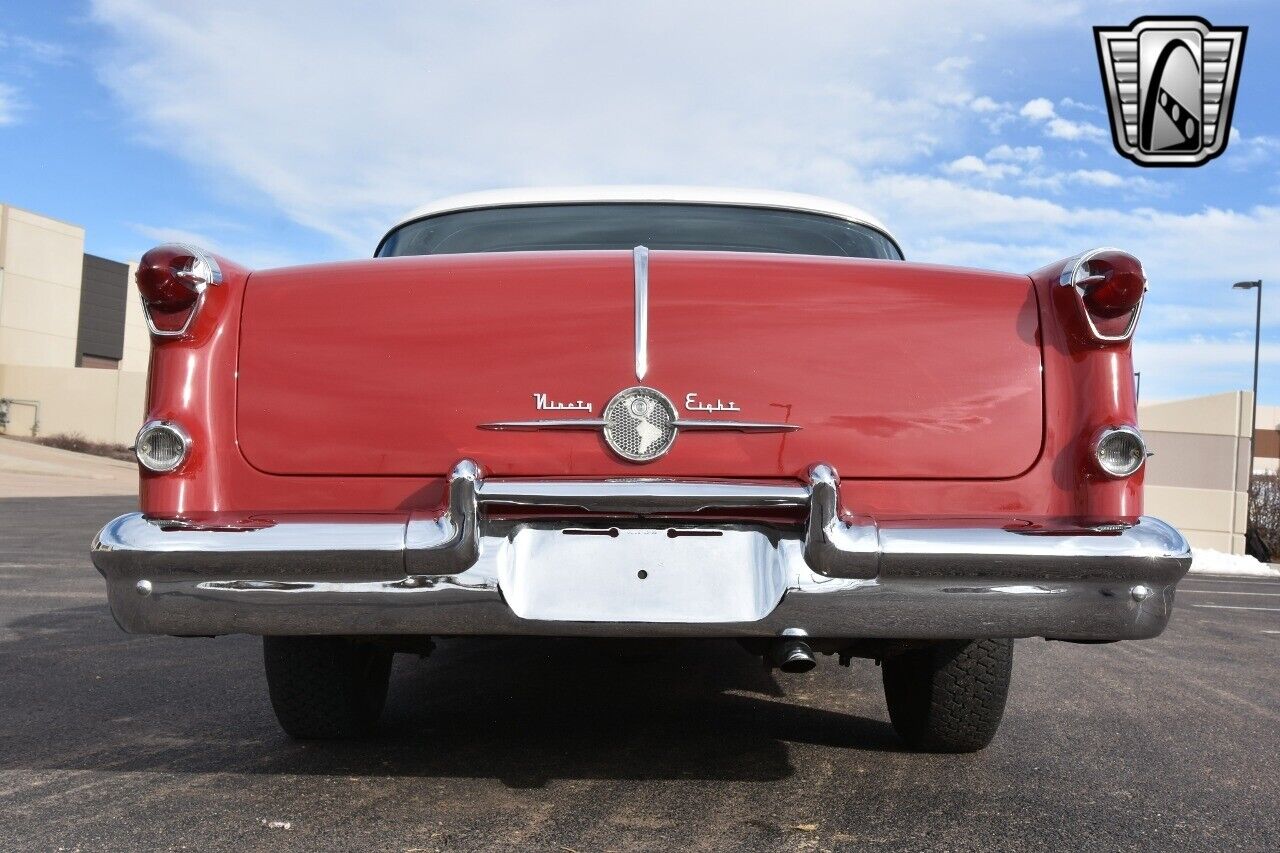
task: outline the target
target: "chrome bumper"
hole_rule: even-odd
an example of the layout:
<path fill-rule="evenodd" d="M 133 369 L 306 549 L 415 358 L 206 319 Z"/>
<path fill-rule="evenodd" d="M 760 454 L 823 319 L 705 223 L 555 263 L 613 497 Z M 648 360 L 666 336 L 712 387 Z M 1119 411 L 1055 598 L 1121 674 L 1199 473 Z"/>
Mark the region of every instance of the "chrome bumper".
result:
<path fill-rule="evenodd" d="M 905 526 L 849 515 L 840 508 L 837 476 L 829 466 L 815 465 L 806 484 L 652 480 L 574 481 L 485 480 L 475 464 L 464 460 L 450 476 L 447 505 L 442 511 L 318 518 L 295 516 L 223 529 L 128 514 L 107 524 L 92 544 L 92 561 L 106 579 L 113 614 L 125 631 L 181 635 L 255 634 L 485 634 L 766 637 L 790 634 L 829 638 L 955 638 L 1039 636 L 1094 641 L 1151 637 L 1163 630 L 1172 608 L 1175 585 L 1190 565 L 1190 549 L 1175 528 L 1150 517 L 1128 527 L 1049 529 L 1029 525 Z M 720 516 L 779 508 L 807 511 L 804 528 L 688 519 L 689 512 L 714 511 Z M 495 507 L 541 507 L 565 510 L 564 520 L 503 520 Z"/>

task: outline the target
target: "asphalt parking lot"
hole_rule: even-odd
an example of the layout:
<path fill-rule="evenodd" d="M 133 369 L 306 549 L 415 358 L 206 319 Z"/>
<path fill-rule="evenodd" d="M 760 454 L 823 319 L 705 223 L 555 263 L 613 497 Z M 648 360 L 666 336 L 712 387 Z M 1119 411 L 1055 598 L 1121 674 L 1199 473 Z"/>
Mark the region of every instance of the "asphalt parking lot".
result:
<path fill-rule="evenodd" d="M 266 697 L 259 641 L 248 637 L 190 640 L 125 635 L 113 624 L 86 546 L 103 521 L 134 506 L 130 497 L 0 499 L 0 849 L 380 849 L 395 850 L 946 849 L 1276 849 L 1280 844 L 1280 581 L 1195 578 L 1184 582 L 1171 628 L 1158 640 L 1095 647 L 1026 640 L 1016 646 L 1014 685 L 1002 730 L 988 750 L 968 757 L 904 753 L 889 728 L 875 666 L 863 660 L 844 670 L 830 657 L 805 677 L 769 673 L 732 643 L 609 643 L 562 640 L 452 640 L 426 660 L 398 655 L 381 735 L 353 744 L 298 744 L 278 731 Z"/>

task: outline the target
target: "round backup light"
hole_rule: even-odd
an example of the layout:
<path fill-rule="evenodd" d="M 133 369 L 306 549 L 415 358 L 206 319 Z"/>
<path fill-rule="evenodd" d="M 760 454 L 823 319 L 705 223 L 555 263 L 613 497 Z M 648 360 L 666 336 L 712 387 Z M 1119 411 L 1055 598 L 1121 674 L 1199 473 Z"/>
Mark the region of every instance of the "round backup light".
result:
<path fill-rule="evenodd" d="M 165 421 L 151 421 L 144 425 L 138 435 L 135 444 L 135 453 L 140 464 L 150 471 L 163 473 L 173 471 L 185 460 L 190 447 L 190 439 L 186 432 L 175 424 Z"/>
<path fill-rule="evenodd" d="M 1126 425 L 1103 430 L 1095 443 L 1095 457 L 1099 466 L 1107 475 L 1118 478 L 1131 476 L 1141 468 L 1147 456 L 1146 445 L 1139 431 Z"/>

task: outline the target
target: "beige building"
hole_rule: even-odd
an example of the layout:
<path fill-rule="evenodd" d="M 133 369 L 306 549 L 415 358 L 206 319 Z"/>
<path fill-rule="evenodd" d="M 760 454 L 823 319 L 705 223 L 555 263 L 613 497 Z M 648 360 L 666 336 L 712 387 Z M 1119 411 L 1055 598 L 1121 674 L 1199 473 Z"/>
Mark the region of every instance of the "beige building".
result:
<path fill-rule="evenodd" d="M 1254 474 L 1277 473 L 1280 469 L 1280 406 L 1259 405 L 1257 414 L 1256 451 L 1254 457 Z"/>
<path fill-rule="evenodd" d="M 1243 555 L 1247 518 L 1247 493 L 1251 453 L 1250 432 L 1252 393 L 1239 391 L 1202 397 L 1139 406 L 1139 425 L 1153 455 L 1148 461 L 1145 477 L 1145 511 L 1178 527 L 1193 546 Z"/>
<path fill-rule="evenodd" d="M 83 228 L 0 203 L 0 397 L 4 423 L 0 431 L 17 435 L 79 434 L 91 440 L 130 445 L 142 419 L 150 343 L 140 305 L 131 287 L 131 266 L 85 254 Z"/>

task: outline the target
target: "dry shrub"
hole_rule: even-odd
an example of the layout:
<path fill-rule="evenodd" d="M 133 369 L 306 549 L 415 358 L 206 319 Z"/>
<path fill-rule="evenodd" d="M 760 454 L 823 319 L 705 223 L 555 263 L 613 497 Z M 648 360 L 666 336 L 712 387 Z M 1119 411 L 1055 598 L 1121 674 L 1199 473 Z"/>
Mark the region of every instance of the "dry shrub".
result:
<path fill-rule="evenodd" d="M 1248 540 L 1261 544 L 1269 554 L 1271 560 L 1280 560 L 1280 473 L 1254 475 L 1249 497 L 1249 521 Z"/>
<path fill-rule="evenodd" d="M 80 434 L 73 433 L 39 437 L 32 439 L 34 443 L 61 449 L 101 456 L 126 461 L 135 461 L 135 457 L 132 451 L 125 445 L 91 441 Z"/>

